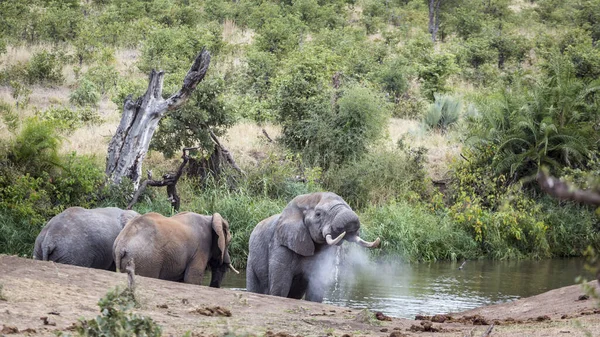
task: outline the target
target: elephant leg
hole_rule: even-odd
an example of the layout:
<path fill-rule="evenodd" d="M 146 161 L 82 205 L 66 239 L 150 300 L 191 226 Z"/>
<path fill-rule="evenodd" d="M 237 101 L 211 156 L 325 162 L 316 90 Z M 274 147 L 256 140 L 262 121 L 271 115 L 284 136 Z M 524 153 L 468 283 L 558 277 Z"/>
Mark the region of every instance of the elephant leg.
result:
<path fill-rule="evenodd" d="M 319 302 L 319 303 L 323 301 L 325 289 L 325 283 L 320 280 L 316 279 L 313 279 L 309 280 L 305 298 L 305 300 L 315 302 Z"/>
<path fill-rule="evenodd" d="M 269 270 L 268 274 L 269 278 L 269 290 L 268 294 L 276 296 L 287 297 L 289 293 L 295 272 L 296 254 L 285 247 L 281 246 L 274 250 L 273 249 L 269 263 Z"/>
<path fill-rule="evenodd" d="M 265 286 L 261 285 L 260 281 L 252 267 L 248 267 L 247 271 L 246 272 L 246 289 L 247 291 L 256 293 L 265 294 L 267 293 L 266 288 Z"/>
<path fill-rule="evenodd" d="M 208 261 L 208 258 L 203 256 L 196 256 L 187 266 L 184 275 L 184 283 L 188 283 L 200 285 L 201 284 Z"/>
<path fill-rule="evenodd" d="M 307 289 L 308 285 L 308 280 L 302 275 L 296 275 L 293 279 L 291 287 L 287 298 L 302 299 Z"/>

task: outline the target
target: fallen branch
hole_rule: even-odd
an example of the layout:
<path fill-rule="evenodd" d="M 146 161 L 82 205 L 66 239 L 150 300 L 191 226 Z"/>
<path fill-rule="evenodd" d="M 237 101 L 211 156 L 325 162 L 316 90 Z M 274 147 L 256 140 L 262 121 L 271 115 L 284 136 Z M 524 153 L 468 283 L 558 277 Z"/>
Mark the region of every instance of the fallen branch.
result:
<path fill-rule="evenodd" d="M 196 148 L 184 148 L 182 157 L 183 161 L 175 174 L 168 173 L 163 175 L 163 179 L 161 181 L 153 180 L 151 170 L 148 171 L 148 179 L 142 182 L 140 186 L 136 191 L 130 203 L 128 204 L 127 209 L 131 209 L 148 185 L 158 187 L 166 186 L 167 188 L 168 199 L 175 211 L 178 211 L 180 206 L 180 199 L 177 193 L 176 185 L 183 172 L 184 167 L 189 161 L 189 151 Z"/>
<path fill-rule="evenodd" d="M 223 146 L 217 137 L 212 130 L 208 129 L 208 131 L 213 141 L 221 150 L 223 155 L 227 161 L 234 169 L 240 173 L 245 176 L 246 175 L 244 171 L 239 167 L 233 158 L 233 157 L 228 149 Z"/>
<path fill-rule="evenodd" d="M 491 335 L 489 334 L 491 334 L 494 327 L 494 324 L 490 325 L 489 327 L 484 333 L 481 337 L 487 337 Z"/>
<path fill-rule="evenodd" d="M 267 131 L 263 128 L 262 127 L 262 132 L 265 137 L 267 138 L 268 142 L 273 142 L 272 138 L 268 135 Z"/>

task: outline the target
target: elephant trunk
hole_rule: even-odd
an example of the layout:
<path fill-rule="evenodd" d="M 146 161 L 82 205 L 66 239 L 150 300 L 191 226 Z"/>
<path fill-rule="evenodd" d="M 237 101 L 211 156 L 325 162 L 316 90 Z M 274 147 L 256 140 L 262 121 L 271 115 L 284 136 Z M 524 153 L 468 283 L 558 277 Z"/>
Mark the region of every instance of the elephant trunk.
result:
<path fill-rule="evenodd" d="M 340 207 L 338 211 L 334 214 L 330 226 L 324 227 L 322 233 L 325 238 L 328 245 L 336 245 L 340 244 L 345 237 L 347 232 L 351 233 L 358 230 L 360 226 L 360 222 L 358 217 L 356 213 L 346 206 L 347 207 Z M 337 235 L 334 239 L 333 235 Z"/>

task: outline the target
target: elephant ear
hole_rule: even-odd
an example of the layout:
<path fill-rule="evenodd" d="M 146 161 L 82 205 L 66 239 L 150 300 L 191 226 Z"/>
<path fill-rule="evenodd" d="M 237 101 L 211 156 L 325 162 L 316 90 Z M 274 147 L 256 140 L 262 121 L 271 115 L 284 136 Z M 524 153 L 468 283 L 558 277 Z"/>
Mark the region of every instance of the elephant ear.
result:
<path fill-rule="evenodd" d="M 224 259 L 225 254 L 227 251 L 227 246 L 229 233 L 228 224 L 222 217 L 219 213 L 214 213 L 212 219 L 212 227 L 217 236 L 217 245 L 219 249 L 219 256 L 218 258 L 219 264 L 222 264 Z"/>
<path fill-rule="evenodd" d="M 140 214 L 134 211 L 130 210 L 126 210 L 122 212 L 119 218 L 119 223 L 122 229 L 123 228 L 124 228 L 127 223 L 132 219 L 140 215 Z"/>
<path fill-rule="evenodd" d="M 280 216 L 277 223 L 276 230 L 276 235 L 281 245 L 285 246 L 301 256 L 310 256 L 314 255 L 315 246 L 309 232 L 304 223 L 304 215 L 301 209 L 294 206 L 288 206 Z"/>

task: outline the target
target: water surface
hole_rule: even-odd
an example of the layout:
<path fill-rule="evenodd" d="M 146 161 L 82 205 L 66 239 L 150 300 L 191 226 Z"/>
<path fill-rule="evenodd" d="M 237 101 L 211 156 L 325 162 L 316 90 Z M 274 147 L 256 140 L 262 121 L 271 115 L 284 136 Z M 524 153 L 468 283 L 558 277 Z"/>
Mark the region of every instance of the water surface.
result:
<path fill-rule="evenodd" d="M 462 262 L 441 262 L 422 264 L 408 264 L 400 262 L 392 262 L 383 264 L 363 263 L 340 266 L 333 272 L 337 280 L 325 295 L 324 303 L 355 308 L 366 308 L 376 311 L 381 311 L 390 316 L 412 318 L 417 314 L 429 315 L 462 311 L 485 305 L 500 303 L 535 295 L 550 290 L 577 283 L 574 281 L 580 274 L 592 280 L 592 276 L 584 271 L 582 259 L 550 259 L 531 261 L 467 261 L 462 269 L 458 269 Z M 245 271 L 241 271 L 239 275 L 228 273 L 223 283 L 223 287 L 245 290 Z"/>

